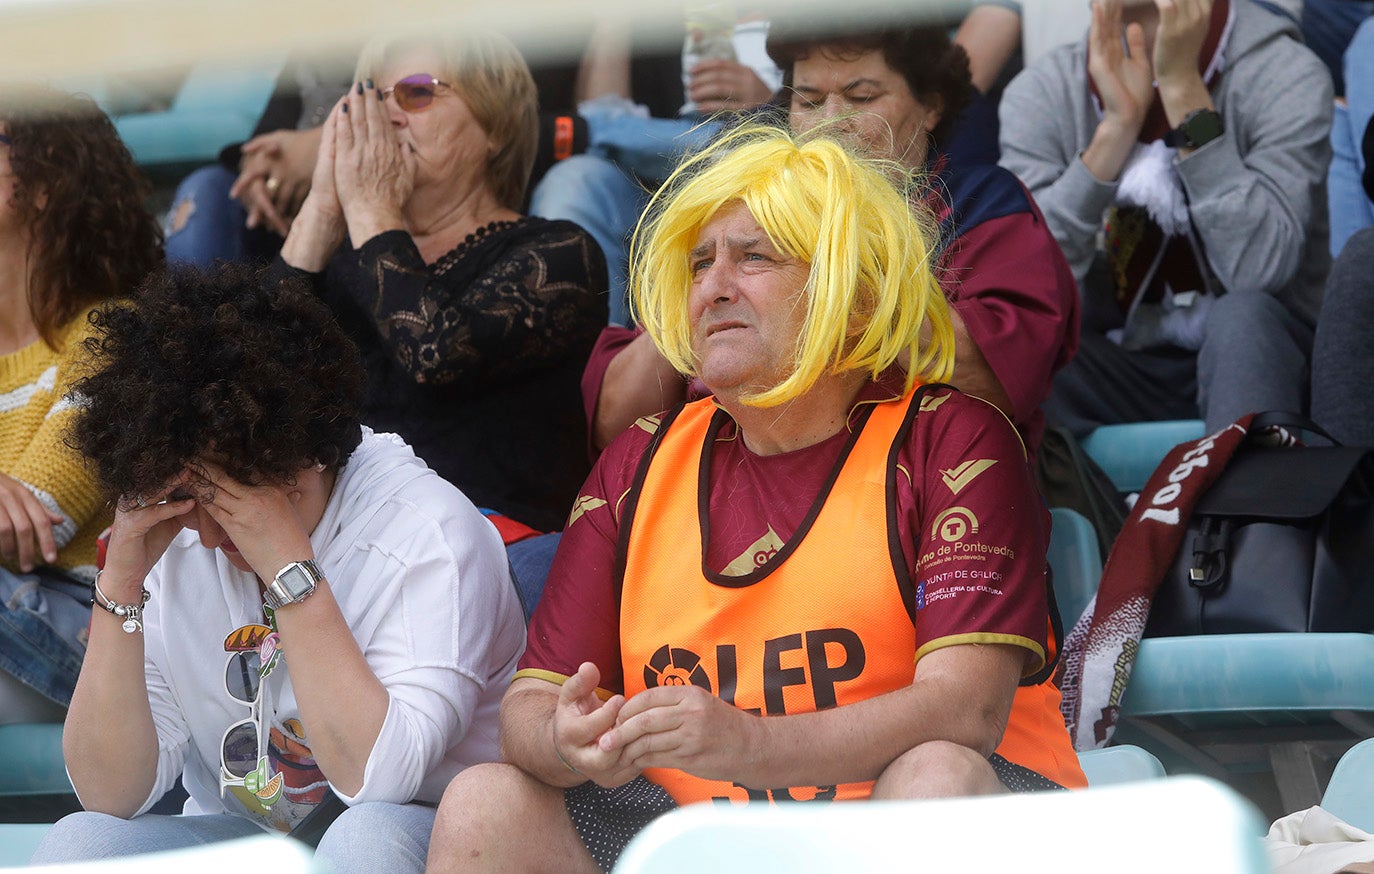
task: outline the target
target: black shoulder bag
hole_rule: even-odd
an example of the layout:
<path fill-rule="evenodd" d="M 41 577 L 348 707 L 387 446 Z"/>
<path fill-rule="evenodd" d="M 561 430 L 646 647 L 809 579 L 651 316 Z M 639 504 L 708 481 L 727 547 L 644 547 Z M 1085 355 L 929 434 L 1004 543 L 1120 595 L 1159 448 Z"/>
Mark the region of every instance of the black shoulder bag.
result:
<path fill-rule="evenodd" d="M 1253 437 L 1236 452 L 1227 468 L 1202 498 L 1191 516 L 1180 551 L 1153 599 L 1145 636 L 1167 636 L 1261 632 L 1374 632 L 1374 450 L 1336 445 L 1276 448 L 1257 445 Z M 1270 425 L 1295 426 L 1331 439 L 1311 421 L 1288 414 L 1256 414 L 1249 433 Z"/>

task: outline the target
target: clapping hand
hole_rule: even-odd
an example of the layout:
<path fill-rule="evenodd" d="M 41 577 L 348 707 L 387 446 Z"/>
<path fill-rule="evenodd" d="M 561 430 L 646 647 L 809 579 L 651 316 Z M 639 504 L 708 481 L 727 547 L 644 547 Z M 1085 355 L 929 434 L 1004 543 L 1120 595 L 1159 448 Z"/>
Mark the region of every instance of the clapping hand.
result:
<path fill-rule="evenodd" d="M 1213 0 L 1155 0 L 1159 13 L 1159 22 L 1153 54 L 1154 75 L 1162 92 L 1175 87 L 1181 88 L 1200 84 L 1201 76 L 1198 70 L 1199 56 L 1210 26 Z"/>
<path fill-rule="evenodd" d="M 1125 30 L 1123 48 L 1122 29 L 1122 0 L 1094 0 L 1088 46 L 1088 70 L 1102 103 L 1104 122 L 1117 125 L 1122 133 L 1132 139 L 1139 133 L 1153 98 L 1154 71 L 1146 46 L 1144 31 L 1139 23 L 1131 23 Z"/>

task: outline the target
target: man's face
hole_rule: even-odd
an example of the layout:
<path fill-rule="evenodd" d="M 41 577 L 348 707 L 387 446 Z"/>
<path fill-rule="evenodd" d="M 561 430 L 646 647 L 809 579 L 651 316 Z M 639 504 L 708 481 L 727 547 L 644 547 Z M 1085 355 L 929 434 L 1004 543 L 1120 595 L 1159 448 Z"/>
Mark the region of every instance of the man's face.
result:
<path fill-rule="evenodd" d="M 805 262 L 779 252 L 742 202 L 736 201 L 724 206 L 701 230 L 691 256 L 692 285 L 689 300 L 689 312 L 700 379 L 717 395 L 729 396 L 766 390 L 784 381 L 793 372 L 795 351 L 806 312 L 804 289 L 811 268 Z"/>
<path fill-rule="evenodd" d="M 838 124 L 857 148 L 874 157 L 894 160 L 913 171 L 924 164 L 931 130 L 940 120 L 940 113 L 917 100 L 902 75 L 889 67 L 880 49 L 857 54 L 836 54 L 819 47 L 793 64 L 793 86 L 789 116 L 792 129 L 801 133 L 836 118 L 843 118 Z"/>

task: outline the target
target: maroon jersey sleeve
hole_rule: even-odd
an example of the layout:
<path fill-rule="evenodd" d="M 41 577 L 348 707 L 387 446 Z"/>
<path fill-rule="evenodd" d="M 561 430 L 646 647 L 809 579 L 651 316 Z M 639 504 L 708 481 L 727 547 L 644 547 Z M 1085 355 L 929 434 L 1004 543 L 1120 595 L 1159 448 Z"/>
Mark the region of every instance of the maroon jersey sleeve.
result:
<path fill-rule="evenodd" d="M 917 657 L 940 647 L 969 643 L 999 643 L 1023 647 L 1034 656 L 1027 659 L 1026 675 L 1039 670 L 1045 662 L 1049 636 L 1046 556 L 1049 515 L 1035 487 L 1018 434 L 1002 414 L 988 403 L 955 392 L 939 391 L 926 398 L 899 459 L 897 506 L 915 587 Z"/>
<path fill-rule="evenodd" d="M 623 686 L 619 645 L 619 607 L 615 589 L 614 571 L 622 501 L 631 486 L 636 469 L 655 431 L 657 419 L 644 419 L 615 439 L 601 455 L 580 492 L 565 527 L 542 594 L 529 626 L 526 650 L 520 661 L 517 676 L 536 677 L 559 683 L 575 672 L 582 662 L 594 662 L 601 674 L 600 688 L 614 694 Z"/>
<path fill-rule="evenodd" d="M 580 384 L 588 430 L 588 450 L 592 457 L 596 455 L 591 442 L 591 429 L 606 373 L 611 361 L 643 331 L 638 328 L 628 328 L 612 324 L 602 329 L 596 340 L 585 367 Z"/>

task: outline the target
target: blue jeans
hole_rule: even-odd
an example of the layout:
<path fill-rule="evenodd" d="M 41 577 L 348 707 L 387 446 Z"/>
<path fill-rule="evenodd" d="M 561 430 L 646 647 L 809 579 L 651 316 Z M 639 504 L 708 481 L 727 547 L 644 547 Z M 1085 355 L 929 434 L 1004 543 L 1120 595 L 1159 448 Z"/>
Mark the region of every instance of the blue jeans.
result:
<path fill-rule="evenodd" d="M 534 189 L 530 205 L 531 214 L 550 219 L 564 219 L 579 225 L 595 239 L 607 260 L 609 323 L 624 325 L 630 323 L 627 295 L 628 239 L 649 200 L 650 192 L 638 181 L 607 159 L 585 154 L 570 157 L 552 166 Z"/>
<path fill-rule="evenodd" d="M 1339 255 L 1348 240 L 1356 231 L 1374 224 L 1374 206 L 1362 185 L 1361 177 L 1365 170 L 1362 141 L 1366 128 L 1374 114 L 1374 19 L 1368 19 L 1358 27 L 1344 55 L 1347 105 L 1335 107 L 1331 137 L 1333 156 L 1328 172 L 1328 206 L 1330 221 L 1330 250 L 1333 258 Z M 1363 5 L 1351 2 L 1352 6 Z"/>
<path fill-rule="evenodd" d="M 561 532 L 552 532 L 511 544 L 507 549 L 513 575 L 527 621 L 532 615 L 539 601 L 555 554 L 561 538 Z"/>
<path fill-rule="evenodd" d="M 54 574 L 34 573 L 18 575 L 0 567 L 0 667 L 24 684 L 64 707 L 68 705 L 80 670 L 90 618 L 90 587 Z"/>
<path fill-rule="evenodd" d="M 241 202 L 228 196 L 237 175 L 220 164 L 200 168 L 183 179 L 175 193 L 165 229 L 165 244 L 168 263 L 208 268 L 217 260 L 237 262 L 264 261 L 272 257 L 284 241 L 274 233 L 263 228 L 249 229 L 245 225 L 247 214 Z"/>
<path fill-rule="evenodd" d="M 583 227 L 600 245 L 607 262 L 609 281 L 609 322 L 627 326 L 630 321 L 626 292 L 628 241 L 653 191 L 670 173 L 684 154 L 703 147 L 719 129 L 719 125 L 690 119 L 643 118 L 617 110 L 603 111 L 586 103 L 581 111 L 588 124 L 589 144 L 586 154 L 565 159 L 549 169 L 531 194 L 530 213 L 544 218 L 569 220 Z"/>
<path fill-rule="evenodd" d="M 63 818 L 48 831 L 31 860 L 31 864 L 53 864 L 91 861 L 193 847 L 263 834 L 263 830 L 249 819 L 228 814 L 183 816 L 142 815 L 129 821 L 105 814 L 82 811 Z M 436 808 L 418 804 L 369 803 L 348 809 L 330 826 L 316 851 L 316 858 L 322 860 L 334 874 L 373 872 L 423 872 Z"/>
<path fill-rule="evenodd" d="M 217 260 L 242 261 L 244 254 L 244 235 L 246 212 L 242 204 L 228 195 L 237 175 L 225 167 L 216 164 L 200 168 L 187 176 L 176 188 L 165 231 L 167 261 L 172 264 L 185 264 L 205 268 Z"/>

